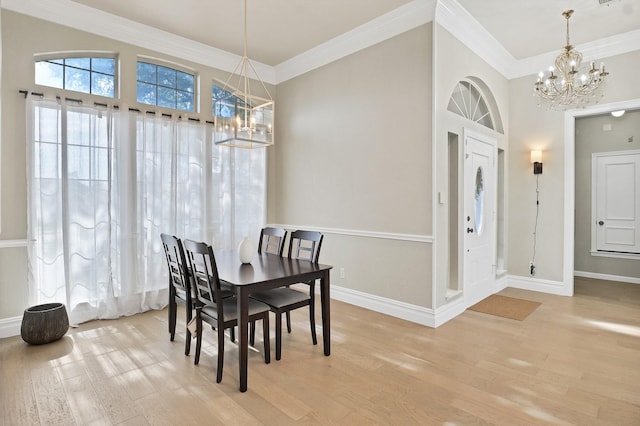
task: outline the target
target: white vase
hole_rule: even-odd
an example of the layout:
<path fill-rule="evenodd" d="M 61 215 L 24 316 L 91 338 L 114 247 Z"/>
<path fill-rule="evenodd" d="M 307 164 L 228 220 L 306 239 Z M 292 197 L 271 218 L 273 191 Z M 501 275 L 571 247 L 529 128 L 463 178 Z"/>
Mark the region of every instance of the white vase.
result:
<path fill-rule="evenodd" d="M 238 247 L 238 252 L 240 260 L 243 264 L 247 264 L 251 263 L 255 253 L 255 249 L 253 243 L 248 237 L 244 237 L 240 243 Z"/>

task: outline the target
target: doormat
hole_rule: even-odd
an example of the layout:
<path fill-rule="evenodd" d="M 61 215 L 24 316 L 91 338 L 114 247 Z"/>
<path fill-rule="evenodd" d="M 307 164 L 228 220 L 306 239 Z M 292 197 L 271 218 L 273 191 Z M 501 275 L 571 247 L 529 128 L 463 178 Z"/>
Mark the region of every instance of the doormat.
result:
<path fill-rule="evenodd" d="M 468 308 L 470 310 L 506 318 L 522 321 L 536 309 L 542 303 L 494 294 L 486 298 L 474 305 Z"/>

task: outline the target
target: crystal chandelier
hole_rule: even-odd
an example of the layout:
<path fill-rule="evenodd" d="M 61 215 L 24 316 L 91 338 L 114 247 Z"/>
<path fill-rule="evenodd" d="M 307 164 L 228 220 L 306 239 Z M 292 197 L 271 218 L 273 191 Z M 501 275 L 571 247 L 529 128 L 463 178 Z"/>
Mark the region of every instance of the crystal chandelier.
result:
<path fill-rule="evenodd" d="M 221 145 L 243 148 L 267 147 L 274 144 L 274 110 L 275 104 L 263 82 L 248 58 L 247 37 L 247 0 L 244 0 L 244 53 L 243 57 L 221 89 L 214 91 L 213 113 L 214 117 L 214 143 Z M 268 98 L 256 96 L 251 93 L 250 71 L 254 80 L 259 81 Z M 234 76 L 238 78 L 234 87 L 230 83 Z"/>
<path fill-rule="evenodd" d="M 561 54 L 555 58 L 555 67 L 549 67 L 549 73 L 546 77 L 541 71 L 534 86 L 534 94 L 538 99 L 538 105 L 554 109 L 580 108 L 592 102 L 596 102 L 602 97 L 605 80 L 609 73 L 605 71 L 603 62 L 598 69 L 592 60 L 589 68 L 581 72 L 582 54 L 574 49 L 570 43 L 569 32 L 569 21 L 574 11 L 568 10 L 562 13 L 566 21 L 566 45 Z"/>

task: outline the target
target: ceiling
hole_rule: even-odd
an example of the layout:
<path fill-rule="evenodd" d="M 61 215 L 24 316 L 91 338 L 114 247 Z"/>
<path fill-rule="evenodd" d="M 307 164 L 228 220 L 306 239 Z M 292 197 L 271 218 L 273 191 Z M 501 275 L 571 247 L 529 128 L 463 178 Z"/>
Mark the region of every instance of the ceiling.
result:
<path fill-rule="evenodd" d="M 612 0 L 605 5 L 600 5 L 598 0 L 456 0 L 517 60 L 559 50 L 565 45 L 565 21 L 561 14 L 566 9 L 576 10 L 570 22 L 572 45 L 578 45 L 640 29 L 640 0 Z M 428 0 L 248 0 L 248 56 L 253 60 L 274 66 L 404 5 Z M 183 0 L 179 1 L 137 0 L 72 0 L 77 3 L 172 33 L 203 44 L 241 55 L 243 50 L 243 0 Z"/>

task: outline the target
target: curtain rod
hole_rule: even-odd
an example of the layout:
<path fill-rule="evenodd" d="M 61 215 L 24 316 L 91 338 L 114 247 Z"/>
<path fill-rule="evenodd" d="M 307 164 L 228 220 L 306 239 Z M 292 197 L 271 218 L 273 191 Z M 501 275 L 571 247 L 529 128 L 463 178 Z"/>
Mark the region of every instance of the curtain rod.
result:
<path fill-rule="evenodd" d="M 27 90 L 18 90 L 19 93 L 24 95 L 25 100 L 29 94 L 29 93 L 34 96 L 38 96 L 44 98 L 44 93 L 36 92 L 30 92 Z M 76 102 L 82 104 L 84 100 L 73 98 L 65 97 L 65 101 Z M 94 106 L 98 106 L 108 108 L 108 103 L 93 102 Z M 201 118 L 188 117 L 187 120 L 193 122 L 202 122 Z M 163 112 L 159 114 L 163 117 L 171 118 L 174 116 L 170 113 L 165 113 Z M 134 112 L 142 112 L 139 108 L 129 107 L 128 110 Z M 156 115 L 156 111 L 149 110 L 144 113 L 151 115 Z M 204 123 L 213 125 L 216 123 L 213 121 L 205 120 Z M 115 109 L 119 109 L 119 106 L 114 104 L 113 107 Z M 60 100 L 61 98 L 58 94 L 55 99 Z M 182 119 L 182 116 L 178 116 L 178 119 Z"/>
<path fill-rule="evenodd" d="M 65 97 L 65 101 L 71 102 L 75 102 L 83 105 L 83 100 L 75 98 Z M 18 93 L 23 94 L 25 99 L 30 95 L 28 90 L 18 90 Z M 30 94 L 36 96 L 43 98 L 45 97 L 44 93 L 39 92 L 35 92 L 31 91 Z M 108 103 L 94 102 L 94 106 L 98 106 L 108 108 Z M 56 95 L 56 100 L 62 100 L 61 96 Z M 119 109 L 119 106 L 114 104 L 113 107 L 115 109 Z"/>

